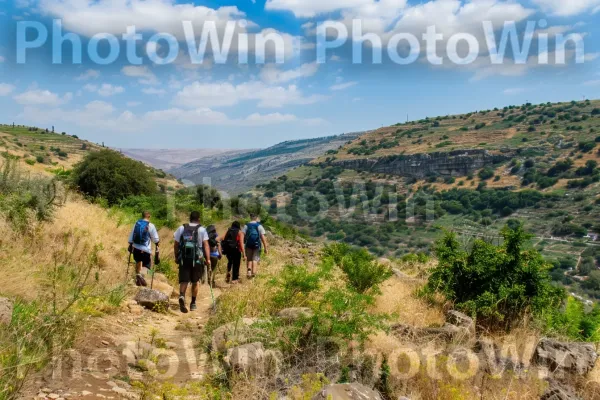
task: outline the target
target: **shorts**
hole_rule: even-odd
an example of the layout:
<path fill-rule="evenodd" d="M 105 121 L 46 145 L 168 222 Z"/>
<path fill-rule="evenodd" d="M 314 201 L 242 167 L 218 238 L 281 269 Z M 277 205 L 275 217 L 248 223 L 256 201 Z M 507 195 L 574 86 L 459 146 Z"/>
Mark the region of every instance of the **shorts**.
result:
<path fill-rule="evenodd" d="M 246 248 L 245 250 L 246 256 L 248 261 L 259 262 L 260 260 L 261 252 L 261 248 L 254 249 Z"/>
<path fill-rule="evenodd" d="M 151 267 L 151 254 L 142 251 L 138 249 L 134 248 L 133 251 L 133 256 L 136 263 L 142 263 L 143 267 L 150 269 Z"/>
<path fill-rule="evenodd" d="M 179 270 L 179 283 L 188 283 L 197 284 L 202 278 L 204 274 L 205 267 L 202 261 L 193 266 L 192 264 L 188 264 L 180 265 Z"/>

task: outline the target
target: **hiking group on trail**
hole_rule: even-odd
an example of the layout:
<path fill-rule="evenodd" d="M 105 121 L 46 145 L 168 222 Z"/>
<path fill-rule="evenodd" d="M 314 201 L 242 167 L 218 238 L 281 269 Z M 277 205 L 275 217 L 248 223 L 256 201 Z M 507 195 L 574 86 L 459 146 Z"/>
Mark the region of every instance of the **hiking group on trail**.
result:
<path fill-rule="evenodd" d="M 265 236 L 266 232 L 257 215 L 251 215 L 251 221 L 242 228 L 240 222 L 234 221 L 223 238 L 220 237 L 214 224 L 204 229 L 200 221 L 200 213 L 195 211 L 190 214 L 189 223 L 184 224 L 177 229 L 174 234 L 174 254 L 179 270 L 179 307 L 182 314 L 197 310 L 196 300 L 198 296 L 200 284 L 208 283 L 214 303 L 213 289 L 216 285 L 216 271 L 223 256 L 227 257 L 227 269 L 226 282 L 234 285 L 240 283 L 240 271 L 242 259 L 247 260 L 247 279 L 256 277 L 262 249 L 268 255 L 268 244 Z M 142 268 L 147 268 L 153 274 L 151 262 L 151 242 L 156 244 L 155 265 L 159 265 L 159 237 L 156 228 L 150 221 L 151 214 L 145 210 L 141 220 L 137 221 L 129 237 L 129 252 L 136 262 L 136 275 L 135 282 L 137 286 L 148 286 L 142 274 Z M 186 300 L 186 293 L 191 283 L 191 300 L 188 311 Z"/>

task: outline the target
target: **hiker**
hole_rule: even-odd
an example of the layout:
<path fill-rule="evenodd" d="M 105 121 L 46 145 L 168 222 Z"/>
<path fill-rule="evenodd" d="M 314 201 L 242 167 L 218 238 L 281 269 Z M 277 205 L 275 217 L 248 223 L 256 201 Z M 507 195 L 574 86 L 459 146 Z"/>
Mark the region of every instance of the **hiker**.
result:
<path fill-rule="evenodd" d="M 249 279 L 255 277 L 257 272 L 261 254 L 261 250 L 264 246 L 264 253 L 268 255 L 268 245 L 265 236 L 266 232 L 264 228 L 260 223 L 258 215 L 250 214 L 251 221 L 241 230 L 247 262 L 247 276 Z"/>
<path fill-rule="evenodd" d="M 142 274 L 142 268 L 144 267 L 150 270 L 151 268 L 151 242 L 155 243 L 157 254 L 159 251 L 159 236 L 156 227 L 150 222 L 151 214 L 148 210 L 142 213 L 142 219 L 136 222 L 129 236 L 129 253 L 133 255 L 136 266 L 136 276 L 135 281 L 137 286 L 148 286 Z"/>
<path fill-rule="evenodd" d="M 199 292 L 199 285 L 200 279 L 204 283 L 204 274 L 205 266 L 210 267 L 208 255 L 210 255 L 209 242 L 209 238 L 206 229 L 201 226 L 200 221 L 200 213 L 195 211 L 190 214 L 190 223 L 182 225 L 174 234 L 174 254 L 179 266 L 180 295 L 179 300 L 180 311 L 183 313 L 188 313 L 185 300 L 188 285 L 192 283 L 192 297 L 190 307 L 191 312 L 197 310 L 196 300 Z"/>
<path fill-rule="evenodd" d="M 221 244 L 221 240 L 214 225 L 212 225 L 207 228 L 207 230 L 210 252 L 210 263 L 211 267 L 209 271 L 209 277 L 208 275 L 209 284 L 213 288 L 215 288 L 215 279 L 216 271 L 219 262 L 222 258 L 223 254 Z"/>
<path fill-rule="evenodd" d="M 244 246 L 241 233 L 241 226 L 238 221 L 234 221 L 231 227 L 227 232 L 222 242 L 221 241 L 222 253 L 228 258 L 226 283 L 239 284 L 239 275 L 242 258 L 246 258 L 244 250 Z"/>

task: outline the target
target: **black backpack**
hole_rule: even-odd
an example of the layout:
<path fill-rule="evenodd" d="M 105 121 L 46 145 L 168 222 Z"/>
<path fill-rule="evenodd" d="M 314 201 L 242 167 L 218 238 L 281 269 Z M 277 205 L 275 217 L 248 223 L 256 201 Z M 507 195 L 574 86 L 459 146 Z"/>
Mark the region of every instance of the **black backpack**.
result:
<path fill-rule="evenodd" d="M 231 254 L 235 252 L 235 251 L 239 251 L 238 244 L 239 229 L 235 228 L 230 228 L 227 233 L 222 243 L 222 249 L 224 254 Z"/>
<path fill-rule="evenodd" d="M 179 245 L 179 265 L 190 265 L 194 268 L 204 258 L 202 248 L 199 247 L 198 240 L 198 232 L 202 225 L 192 226 L 185 224 Z"/>
<path fill-rule="evenodd" d="M 211 249 L 217 248 L 218 244 L 217 237 L 218 239 L 218 234 L 214 225 L 212 225 L 207 228 L 207 231 L 209 239 L 209 245 Z"/>

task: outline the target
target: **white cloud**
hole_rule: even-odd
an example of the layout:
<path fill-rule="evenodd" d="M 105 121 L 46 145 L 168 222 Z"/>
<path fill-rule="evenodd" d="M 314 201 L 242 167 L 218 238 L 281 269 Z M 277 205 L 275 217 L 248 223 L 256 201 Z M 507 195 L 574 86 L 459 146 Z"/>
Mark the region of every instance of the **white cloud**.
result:
<path fill-rule="evenodd" d="M 95 1 L 79 0 L 40 0 L 39 7 L 41 11 L 53 17 L 61 18 L 65 29 L 90 37 L 100 32 L 120 35 L 126 32 L 127 26 L 136 26 L 137 31 L 167 32 L 183 38 L 182 21 L 191 21 L 196 28 L 206 21 L 214 21 L 219 26 L 223 26 L 227 21 L 241 18 L 245 15 L 235 6 L 222 7 L 215 9 L 204 6 L 196 6 L 190 3 L 179 4 L 173 0 L 99 0 Z"/>
<path fill-rule="evenodd" d="M 134 78 L 138 78 L 138 82 L 142 84 L 149 85 L 154 85 L 159 83 L 157 78 L 155 74 L 146 66 L 126 66 L 122 68 L 121 72 L 126 76 Z"/>
<path fill-rule="evenodd" d="M 330 87 L 331 90 L 336 91 L 344 90 L 354 86 L 357 85 L 358 82 L 353 81 L 351 82 L 339 83 Z"/>
<path fill-rule="evenodd" d="M 103 97 L 109 97 L 118 94 L 122 93 L 126 90 L 121 86 L 116 86 L 109 84 L 103 84 L 99 86 L 91 84 L 84 85 L 85 90 L 96 93 Z"/>
<path fill-rule="evenodd" d="M 69 102 L 72 98 L 72 94 L 68 93 L 61 97 L 57 94 L 46 90 L 41 90 L 35 89 L 22 93 L 18 95 L 14 96 L 15 101 L 21 105 L 30 106 L 41 106 L 56 107 L 62 104 Z"/>
<path fill-rule="evenodd" d="M 508 95 L 515 95 L 523 93 L 526 91 L 524 88 L 508 88 L 503 91 L 503 94 Z"/>
<path fill-rule="evenodd" d="M 212 125 L 235 126 L 242 126 L 246 127 L 255 126 L 263 126 L 281 124 L 295 122 L 307 124 L 313 124 L 324 122 L 320 119 L 310 119 L 302 120 L 291 114 L 274 113 L 266 114 L 253 113 L 245 118 L 239 119 L 231 119 L 224 113 L 204 107 L 188 110 L 177 108 L 173 108 L 165 110 L 153 111 L 147 113 L 143 116 L 143 120 L 154 122 L 165 122 L 192 125 Z"/>
<path fill-rule="evenodd" d="M 286 87 L 280 86 L 269 86 L 261 82 L 249 82 L 236 85 L 229 82 L 209 83 L 194 82 L 184 88 L 176 94 L 174 101 L 175 104 L 181 107 L 191 108 L 220 107 L 233 106 L 243 101 L 258 100 L 258 106 L 266 108 L 279 108 L 288 105 L 298 105 L 313 104 L 326 98 L 319 95 L 304 96 L 301 90 L 296 85 L 290 85 Z"/>
<path fill-rule="evenodd" d="M 58 107 L 54 108 L 50 108 L 34 106 L 26 106 L 23 111 L 18 117 L 39 124 L 50 123 L 55 124 L 59 122 L 73 124 L 83 127 L 107 129 L 122 131 L 134 131 L 139 130 L 142 123 L 135 115 L 128 111 L 118 114 L 116 109 L 112 104 L 102 101 L 93 101 L 80 108 L 66 109 Z"/>
<path fill-rule="evenodd" d="M 80 81 L 85 81 L 93 79 L 96 79 L 100 77 L 100 72 L 96 70 L 91 69 L 87 70 L 87 71 L 75 78 L 75 80 Z"/>
<path fill-rule="evenodd" d="M 317 63 L 310 63 L 304 64 L 299 67 L 298 68 L 284 71 L 279 70 L 276 65 L 270 64 L 262 68 L 260 76 L 263 81 L 270 84 L 276 84 L 285 83 L 294 80 L 314 76 L 317 72 L 319 67 Z"/>
<path fill-rule="evenodd" d="M 5 57 L 1 56 L 0 57 L 0 63 L 4 63 L 5 61 Z"/>
<path fill-rule="evenodd" d="M 565 17 L 577 15 L 586 12 L 597 12 L 600 5 L 600 0 L 533 0 L 534 3 L 541 7 L 543 11 L 552 13 L 552 14 Z"/>
<path fill-rule="evenodd" d="M 14 91 L 15 87 L 14 85 L 4 83 L 0 83 L 0 96 L 7 96 L 11 94 Z"/>
<path fill-rule="evenodd" d="M 130 101 L 126 103 L 127 107 L 136 107 L 141 105 L 142 103 L 138 101 Z"/>
<path fill-rule="evenodd" d="M 164 89 L 150 88 L 146 88 L 142 89 L 142 91 L 144 94 L 151 95 L 162 95 L 166 94 L 166 91 Z"/>
<path fill-rule="evenodd" d="M 377 1 L 371 0 L 266 0 L 265 9 L 270 10 L 277 10 L 290 11 L 294 13 L 296 17 L 309 18 L 315 17 L 316 15 L 323 14 L 345 9 L 349 9 L 364 6 L 376 6 Z M 402 7 L 406 4 L 406 0 L 382 0 L 381 3 L 397 4 Z"/>

